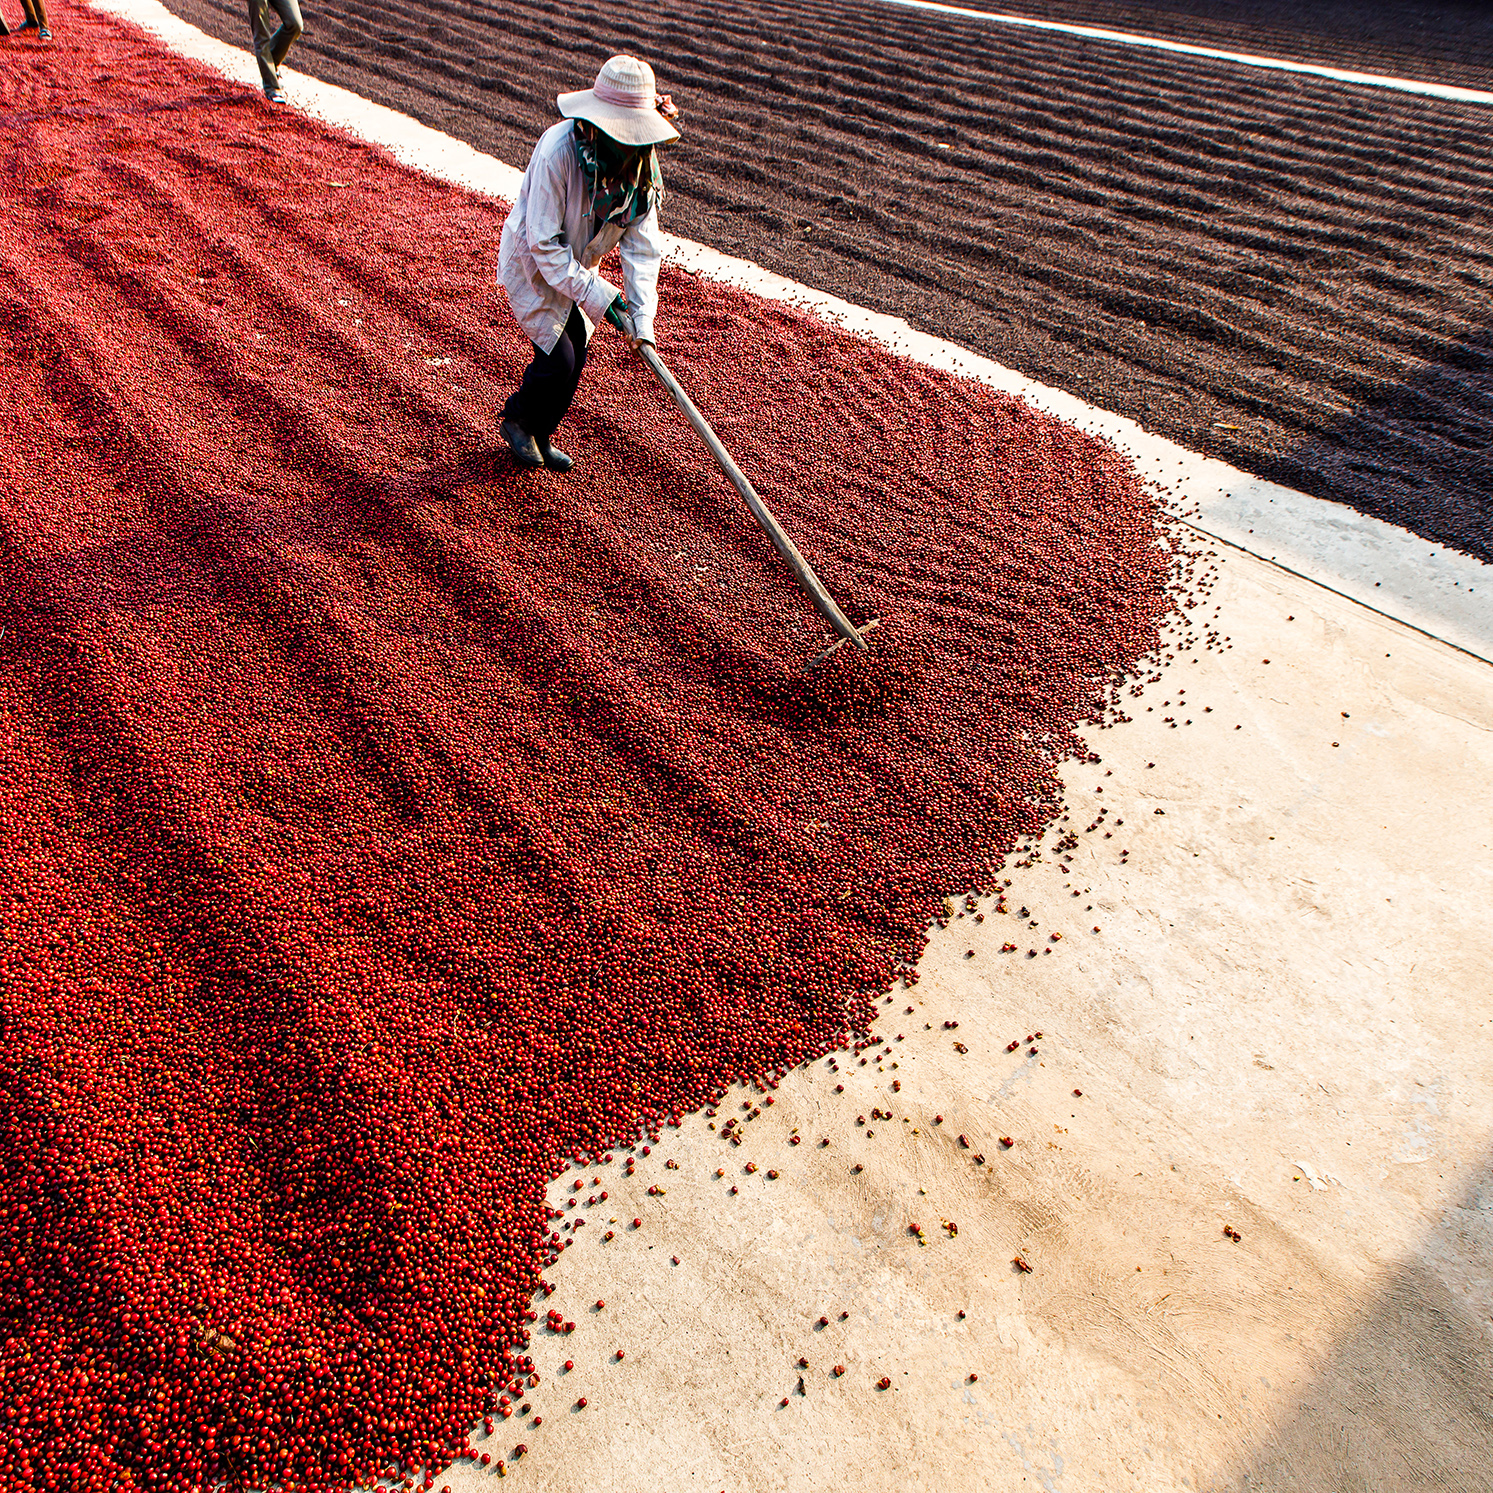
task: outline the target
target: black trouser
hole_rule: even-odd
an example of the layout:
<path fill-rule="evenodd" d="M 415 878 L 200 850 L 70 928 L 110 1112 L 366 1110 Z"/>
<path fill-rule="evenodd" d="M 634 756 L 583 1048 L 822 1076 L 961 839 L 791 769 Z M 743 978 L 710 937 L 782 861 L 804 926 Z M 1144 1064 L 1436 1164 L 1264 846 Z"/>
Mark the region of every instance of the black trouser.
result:
<path fill-rule="evenodd" d="M 547 445 L 569 409 L 585 365 L 588 348 L 587 326 L 579 308 L 574 306 L 553 352 L 546 353 L 536 345 L 533 359 L 523 375 L 520 386 L 504 405 L 504 417 L 513 420 L 542 446 Z"/>

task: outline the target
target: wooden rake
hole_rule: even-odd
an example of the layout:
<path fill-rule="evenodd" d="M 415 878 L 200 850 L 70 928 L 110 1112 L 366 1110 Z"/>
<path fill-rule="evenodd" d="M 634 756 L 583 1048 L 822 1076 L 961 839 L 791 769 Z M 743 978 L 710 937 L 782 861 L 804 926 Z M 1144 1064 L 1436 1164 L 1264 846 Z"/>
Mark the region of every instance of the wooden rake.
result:
<path fill-rule="evenodd" d="M 837 633 L 839 640 L 813 661 L 820 662 L 848 642 L 861 651 L 870 651 L 865 636 L 880 624 L 876 618 L 858 629 L 851 623 L 731 457 L 716 434 L 649 342 L 642 342 L 636 348 L 642 360 L 689 421 L 721 469 L 737 491 L 811 603 Z M 614 303 L 606 318 L 631 338 L 636 336 L 631 312 Z"/>

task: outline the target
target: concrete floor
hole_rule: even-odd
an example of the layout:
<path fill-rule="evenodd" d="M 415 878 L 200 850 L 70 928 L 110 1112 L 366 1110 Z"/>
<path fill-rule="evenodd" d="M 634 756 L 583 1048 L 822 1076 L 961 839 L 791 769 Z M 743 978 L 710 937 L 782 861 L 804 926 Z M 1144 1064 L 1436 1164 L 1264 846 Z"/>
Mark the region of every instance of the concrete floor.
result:
<path fill-rule="evenodd" d="M 1224 557 L 1213 598 L 1233 651 L 1180 657 L 1134 706 L 1135 722 L 1094 735 L 1103 763 L 1070 772 L 1071 872 L 1052 856 L 1013 871 L 1004 916 L 988 901 L 931 938 L 917 985 L 884 1007 L 885 1056 L 793 1073 L 733 1148 L 698 1115 L 663 1136 L 629 1181 L 618 1162 L 586 1171 L 582 1198 L 607 1190 L 557 1267 L 533 1348 L 545 1380 L 529 1399 L 543 1426 L 500 1420 L 489 1454 L 530 1447 L 508 1473 L 533 1490 L 980 1489 L 1112 1493 L 1119 1489 L 1493 1489 L 1493 716 L 1493 669 L 1250 556 Z M 440 1479 L 465 1493 L 494 1473 L 465 1466 Z M 563 1338 L 542 1330 L 547 1305 L 578 1324 Z M 1005 1046 L 1041 1029 L 1036 1058 Z M 738 1091 L 713 1122 L 743 1113 Z"/>

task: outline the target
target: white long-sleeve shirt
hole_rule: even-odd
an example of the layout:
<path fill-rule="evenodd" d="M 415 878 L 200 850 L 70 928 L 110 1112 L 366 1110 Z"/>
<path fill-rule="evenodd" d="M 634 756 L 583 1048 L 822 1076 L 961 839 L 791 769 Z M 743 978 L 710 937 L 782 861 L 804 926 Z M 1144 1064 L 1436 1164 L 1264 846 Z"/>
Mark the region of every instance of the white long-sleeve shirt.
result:
<path fill-rule="evenodd" d="M 504 224 L 500 241 L 499 277 L 517 321 L 531 341 L 548 353 L 553 350 L 575 305 L 593 326 L 603 318 L 618 290 L 594 269 L 613 246 L 619 246 L 626 297 L 640 338 L 652 341 L 661 250 L 656 207 L 629 223 L 607 222 L 596 232 L 590 211 L 590 192 L 572 140 L 573 122 L 566 118 L 547 130 L 535 147 L 515 203 Z"/>

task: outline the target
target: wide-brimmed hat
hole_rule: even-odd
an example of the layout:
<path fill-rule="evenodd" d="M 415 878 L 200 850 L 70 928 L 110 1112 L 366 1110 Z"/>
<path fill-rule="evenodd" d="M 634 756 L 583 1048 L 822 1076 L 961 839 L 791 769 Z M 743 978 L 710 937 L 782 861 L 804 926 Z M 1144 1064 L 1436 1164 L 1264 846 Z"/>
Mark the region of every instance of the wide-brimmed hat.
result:
<path fill-rule="evenodd" d="M 611 138 L 623 145 L 640 146 L 663 143 L 679 138 L 679 133 L 660 111 L 661 99 L 657 92 L 654 72 L 647 63 L 626 55 L 617 55 L 608 60 L 598 74 L 593 88 L 563 94 L 557 97 L 558 108 L 564 117 L 584 119 L 595 125 Z"/>

